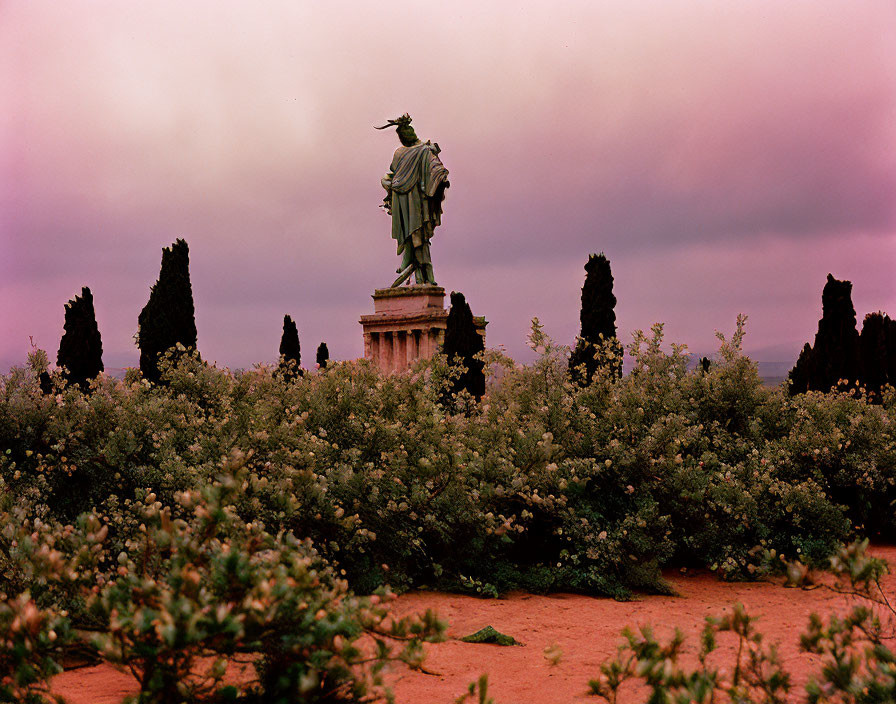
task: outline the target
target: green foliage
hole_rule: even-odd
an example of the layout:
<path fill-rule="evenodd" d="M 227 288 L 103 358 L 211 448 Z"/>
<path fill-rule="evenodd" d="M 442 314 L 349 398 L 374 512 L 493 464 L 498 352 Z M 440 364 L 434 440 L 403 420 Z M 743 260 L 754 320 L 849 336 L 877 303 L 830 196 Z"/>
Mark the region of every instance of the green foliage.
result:
<path fill-rule="evenodd" d="M 891 534 L 896 526 L 890 504 L 896 499 L 896 394 L 875 406 L 850 395 L 810 393 L 791 398 L 784 389 L 763 388 L 754 364 L 740 353 L 745 321 L 740 318 L 733 337 L 720 339 L 720 351 L 708 371 L 690 372 L 685 347 L 665 344 L 661 325 L 635 336 L 628 348 L 633 370 L 620 380 L 605 366 L 598 367 L 590 385 L 575 384 L 567 376 L 569 349 L 554 344 L 535 320 L 530 342 L 538 358 L 524 367 L 493 351 L 482 354 L 485 371 L 497 380 L 478 405 L 465 393 L 446 395 L 456 373 L 442 356 L 420 363 L 406 374 L 383 376 L 369 362 L 339 362 L 321 373 L 290 381 L 268 366 L 235 373 L 210 366 L 194 354 L 167 354 L 159 363 L 162 385 L 151 385 L 132 372 L 122 382 L 101 374 L 88 394 L 56 384 L 54 396 L 41 393 L 35 369 L 14 369 L 0 380 L 0 511 L 21 505 L 48 523 L 72 524 L 81 513 L 95 511 L 109 526 L 109 552 L 115 556 L 139 538 L 148 495 L 171 511 L 171 520 L 192 520 L 176 497 L 213 483 L 232 448 L 245 452 L 246 485 L 233 497 L 233 511 L 244 521 L 306 539 L 361 594 L 388 584 L 399 590 L 422 586 L 493 596 L 507 590 L 570 590 L 629 598 L 633 589 L 668 591 L 659 569 L 664 565 L 711 567 L 729 579 L 752 578 L 767 570 L 769 553 L 820 565 L 853 530 Z"/>
<path fill-rule="evenodd" d="M 25 592 L 14 597 L 0 600 L 0 654 L 0 690 L 0 702 L 18 702 L 30 704 L 40 704 L 57 699 L 49 693 L 48 679 L 62 670 L 56 659 L 61 651 L 61 645 L 69 638 L 68 620 L 52 609 L 43 610 L 37 607 L 29 593 Z"/>
<path fill-rule="evenodd" d="M 242 456 L 235 455 L 215 485 L 177 495 L 178 504 L 192 515 L 192 520 L 172 519 L 170 510 L 153 501 L 141 512 L 146 529 L 118 557 L 117 577 L 90 602 L 92 612 L 109 625 L 94 641 L 104 659 L 130 668 L 141 683 L 139 702 L 166 702 L 175 692 L 179 701 L 317 702 L 359 701 L 382 694 L 379 674 L 385 664 L 394 658 L 418 667 L 422 659 L 421 639 L 440 636 L 441 628 L 430 613 L 422 619 L 393 620 L 386 626 L 388 591 L 366 598 L 356 597 L 310 545 L 289 533 L 269 534 L 259 525 L 240 521 L 232 508 L 234 499 L 247 483 Z M 237 687 L 225 682 L 229 661 L 252 662 L 257 674 Z M 362 667 L 371 659 L 359 642 L 363 635 L 369 637 L 373 665 Z M 399 652 L 393 653 L 388 641 L 404 642 Z"/>
<path fill-rule="evenodd" d="M 476 682 L 472 682 L 468 687 L 468 691 L 463 695 L 455 700 L 455 704 L 466 704 L 471 701 L 480 704 L 495 704 L 495 700 L 488 696 L 488 678 L 487 674 L 482 674 Z"/>
<path fill-rule="evenodd" d="M 886 645 L 879 617 L 866 606 L 856 606 L 844 617 L 832 616 L 825 621 L 816 615 L 812 616 L 807 632 L 801 638 L 802 648 L 823 657 L 821 672 L 806 685 L 809 703 L 882 703 L 896 701 L 896 654 Z"/>
<path fill-rule="evenodd" d="M 790 676 L 783 668 L 774 646 L 766 647 L 752 617 L 748 616 L 741 605 L 735 605 L 731 612 L 720 618 L 707 617 L 695 668 L 679 664 L 686 640 L 679 629 L 666 643 L 656 640 L 650 627 L 642 627 L 637 634 L 628 628 L 622 632 L 625 640 L 616 657 L 601 664 L 599 675 L 589 683 L 591 693 L 613 704 L 619 700 L 621 687 L 628 681 L 640 682 L 650 688 L 648 704 L 727 701 L 737 704 L 784 704 L 791 689 Z M 800 639 L 801 650 L 821 656 L 821 668 L 807 683 L 805 700 L 810 704 L 879 704 L 896 701 L 896 656 L 889 644 L 894 636 L 896 611 L 880 585 L 887 568 L 884 562 L 867 554 L 868 540 L 863 540 L 841 547 L 830 561 L 835 583 L 822 585 L 838 593 L 857 597 L 861 602 L 844 617 L 834 615 L 825 620 L 814 613 Z M 720 635 L 732 633 L 736 644 L 735 660 L 723 668 L 711 657 Z M 806 572 L 800 569 L 799 576 L 805 578 Z"/>
<path fill-rule="evenodd" d="M 859 598 L 861 602 L 845 616 L 831 616 L 826 621 L 814 613 L 811 617 L 808 629 L 801 637 L 801 648 L 822 657 L 821 672 L 809 681 L 807 689 L 809 703 L 866 704 L 896 701 L 896 655 L 890 645 L 896 633 L 896 610 L 881 585 L 881 579 L 888 570 L 885 562 L 867 554 L 868 543 L 866 539 L 841 548 L 831 559 L 831 568 L 837 579 L 831 588 L 837 592 Z"/>
<path fill-rule="evenodd" d="M 358 597 L 307 541 L 286 532 L 268 534 L 260 524 L 241 521 L 234 510 L 234 499 L 248 482 L 243 456 L 235 452 L 213 484 L 177 494 L 177 504 L 190 519 L 172 518 L 173 511 L 148 490 L 131 508 L 140 526 L 113 559 L 113 532 L 93 513 L 82 514 L 77 527 L 46 524 L 38 519 L 4 516 L 0 550 L 6 589 L 19 591 L 26 581 L 59 603 L 67 592 L 82 598 L 85 610 L 99 627 L 91 643 L 100 659 L 131 669 L 141 688 L 133 702 L 345 702 L 378 701 L 388 697 L 380 676 L 385 665 L 396 660 L 418 668 L 423 660 L 422 641 L 440 639 L 445 627 L 429 612 L 420 617 L 392 618 L 388 606 L 394 594 L 384 589 L 368 597 Z M 54 607 L 42 608 L 27 590 L 0 600 L 0 666 L 11 675 L 0 680 L 0 701 L 43 701 L 48 678 L 60 670 L 61 646 L 70 640 L 72 618 Z M 228 667 L 236 662 L 252 673 L 228 680 Z M 49 583 L 59 583 L 54 593 Z"/>
<path fill-rule="evenodd" d="M 49 692 L 48 679 L 62 670 L 59 663 L 73 639 L 68 613 L 64 608 L 66 592 L 78 583 L 80 566 L 95 566 L 98 550 L 93 549 L 101 537 L 83 525 L 79 526 L 80 536 L 73 542 L 74 526 L 60 526 L 28 518 L 21 509 L 14 514 L 0 515 L 0 657 L 0 702 L 24 702 L 35 704 L 59 700 Z"/>
<path fill-rule="evenodd" d="M 158 360 L 161 384 L 151 384 L 133 369 L 122 382 L 100 373 L 87 394 L 48 371 L 46 355 L 35 350 L 27 365 L 0 378 L 0 586 L 3 623 L 33 623 L 4 642 L 2 658 L 21 678 L 2 680 L 19 697 L 41 697 L 72 625 L 100 627 L 107 633 L 95 643 L 103 657 L 134 669 L 142 683 L 141 701 L 258 701 L 334 699 L 380 695 L 379 668 L 392 657 L 418 665 L 420 639 L 439 635 L 431 615 L 403 623 L 387 618 L 385 584 L 399 590 L 422 586 L 493 596 L 507 590 L 571 590 L 629 599 L 633 589 L 669 592 L 659 569 L 666 564 L 706 566 L 733 580 L 795 565 L 795 582 L 813 565 L 822 565 L 853 532 L 896 536 L 896 392 L 884 389 L 876 406 L 860 395 L 808 393 L 796 396 L 762 386 L 754 364 L 740 353 L 744 318 L 707 369 L 692 373 L 684 346 L 665 345 L 661 324 L 631 342 L 632 373 L 620 379 L 602 363 L 587 386 L 572 382 L 568 374 L 569 349 L 553 344 L 536 319 L 529 341 L 538 358 L 524 367 L 493 351 L 481 353 L 484 369 L 495 381 L 480 403 L 450 391 L 458 372 L 440 355 L 403 374 L 383 376 L 367 361 L 334 363 L 326 372 L 290 380 L 267 366 L 236 373 L 205 364 L 195 352 L 170 350 Z M 885 682 L 890 661 L 865 613 L 819 626 L 808 644 L 838 664 L 862 637 L 869 649 L 857 651 L 858 671 Z M 672 662 L 678 688 L 751 687 L 769 697 L 784 686 L 748 658 L 767 654 L 748 616 L 710 626 L 744 644 L 744 674 L 736 681 L 710 680 L 709 664 L 696 679 Z M 879 583 L 880 568 L 857 547 L 835 557 L 851 576 L 842 588 L 864 593 Z M 230 684 L 222 663 L 239 660 L 256 674 L 240 689 Z M 630 643 L 642 659 L 678 649 L 641 636 Z"/>
<path fill-rule="evenodd" d="M 789 675 L 783 670 L 774 646 L 764 647 L 762 634 L 755 629 L 756 618 L 747 615 L 742 605 L 736 604 L 730 612 L 720 617 L 708 617 L 702 634 L 697 666 L 692 668 L 679 664 L 686 638 L 679 629 L 666 644 L 657 640 L 650 627 L 643 627 L 636 633 L 627 628 L 623 633 L 626 642 L 619 650 L 617 657 L 600 665 L 600 676 L 589 682 L 591 693 L 613 704 L 618 701 L 620 687 L 629 680 L 640 680 L 652 690 L 647 702 L 658 704 L 669 702 L 679 704 L 712 702 L 724 694 L 731 703 L 784 704 L 790 685 Z M 731 634 L 736 643 L 735 661 L 723 668 L 711 663 L 710 655 L 718 646 L 718 639 L 723 634 Z"/>

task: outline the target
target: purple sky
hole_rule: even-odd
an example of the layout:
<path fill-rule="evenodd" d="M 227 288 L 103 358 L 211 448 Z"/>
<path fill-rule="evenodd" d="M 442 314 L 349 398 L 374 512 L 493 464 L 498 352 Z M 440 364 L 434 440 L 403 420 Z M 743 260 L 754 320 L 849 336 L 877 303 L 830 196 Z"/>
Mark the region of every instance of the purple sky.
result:
<path fill-rule="evenodd" d="M 371 292 L 391 282 L 397 262 L 379 182 L 398 143 L 394 132 L 371 129 L 407 111 L 422 138 L 440 142 L 452 183 L 433 248 L 436 279 L 447 289 L 464 291 L 475 313 L 490 319 L 487 342 L 525 360 L 529 319 L 537 315 L 560 343 L 574 341 L 586 256 L 603 250 L 613 265 L 620 337 L 663 320 L 668 338 L 701 353 L 715 350 L 714 329 L 730 332 L 739 311 L 749 315 L 746 349 L 762 360 L 788 361 L 815 334 L 826 273 L 852 280 L 857 313 L 896 309 L 896 4 L 887 1 L 541 2 L 368 3 L 364 2 L 70 2 L 4 0 L 0 13 L 0 368 L 25 361 L 30 336 L 55 359 L 67 300 L 87 285 L 93 290 L 107 368 L 136 365 L 138 354 L 131 335 L 158 273 L 162 248 L 181 236 L 189 242 L 200 351 L 206 359 L 236 368 L 276 360 L 284 312 L 297 320 L 306 366 L 323 339 L 337 360 L 361 356 L 360 315 L 372 311 Z"/>

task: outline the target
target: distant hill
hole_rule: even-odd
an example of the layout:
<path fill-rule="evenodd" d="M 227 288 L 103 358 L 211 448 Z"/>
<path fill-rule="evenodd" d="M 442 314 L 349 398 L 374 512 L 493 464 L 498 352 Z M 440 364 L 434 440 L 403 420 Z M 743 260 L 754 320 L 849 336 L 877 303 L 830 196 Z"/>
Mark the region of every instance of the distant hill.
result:
<path fill-rule="evenodd" d="M 777 362 L 761 361 L 757 363 L 760 377 L 766 386 L 776 386 L 784 382 L 793 366 L 793 362 Z"/>
<path fill-rule="evenodd" d="M 757 365 L 760 378 L 765 386 L 773 387 L 782 383 L 787 379 L 788 375 L 794 364 L 794 361 L 757 361 L 755 356 L 749 352 L 744 353 L 755 361 Z M 688 369 L 696 369 L 699 363 L 700 358 L 704 356 L 709 356 L 711 360 L 713 355 L 702 355 L 695 353 L 688 353 L 689 360 L 688 365 Z"/>

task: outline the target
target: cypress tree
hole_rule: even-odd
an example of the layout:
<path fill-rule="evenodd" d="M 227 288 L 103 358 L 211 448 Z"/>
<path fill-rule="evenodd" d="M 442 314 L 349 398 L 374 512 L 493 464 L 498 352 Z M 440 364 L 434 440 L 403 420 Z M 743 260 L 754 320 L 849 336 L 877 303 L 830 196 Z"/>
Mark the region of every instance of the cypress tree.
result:
<path fill-rule="evenodd" d="M 300 344 L 296 324 L 289 315 L 284 315 L 283 330 L 279 349 L 280 357 L 280 369 L 287 378 L 294 378 L 303 374 L 303 372 L 300 368 L 301 357 Z"/>
<path fill-rule="evenodd" d="M 790 382 L 789 391 L 791 395 L 807 392 L 810 388 L 810 380 L 812 376 L 813 352 L 811 345 L 806 342 L 801 352 L 794 367 L 789 373 L 788 378 Z"/>
<path fill-rule="evenodd" d="M 138 317 L 138 343 L 140 350 L 140 369 L 146 379 L 155 382 L 161 380 L 158 365 L 160 355 L 179 344 L 188 349 L 195 349 L 197 344 L 197 333 L 194 306 L 189 271 L 189 251 L 187 243 L 182 239 L 177 239 L 172 246 L 163 249 L 161 267 L 159 278 L 152 288 L 149 300 Z"/>
<path fill-rule="evenodd" d="M 319 369 L 324 369 L 327 367 L 329 359 L 329 354 L 327 345 L 325 342 L 321 342 L 317 349 L 316 357 L 316 361 Z"/>
<path fill-rule="evenodd" d="M 57 365 L 63 369 L 63 375 L 67 382 L 76 384 L 84 390 L 89 389 L 89 380 L 94 378 L 105 369 L 102 360 L 102 343 L 96 320 L 92 293 L 88 287 L 83 287 L 80 296 L 76 296 L 65 305 L 64 333 L 61 339 L 57 357 Z"/>
<path fill-rule="evenodd" d="M 613 293 L 613 279 L 609 260 L 601 253 L 597 255 L 591 254 L 585 266 L 586 276 L 582 290 L 580 315 L 581 331 L 575 348 L 570 358 L 569 368 L 572 378 L 583 385 L 590 384 L 597 369 L 599 362 L 595 355 L 601 347 L 615 347 L 616 339 L 616 318 L 614 309 L 617 300 Z M 622 377 L 622 359 L 620 355 L 608 361 L 609 367 L 614 376 Z"/>
<path fill-rule="evenodd" d="M 856 314 L 851 298 L 852 283 L 848 281 L 838 281 L 829 274 L 822 295 L 823 311 L 815 341 L 814 350 L 816 357 L 816 389 L 827 390 L 838 385 L 841 380 L 846 380 L 848 386 L 854 386 L 859 376 L 859 336 L 856 325 Z"/>
<path fill-rule="evenodd" d="M 867 314 L 864 319 L 859 341 L 862 384 L 873 398 L 878 398 L 883 385 L 890 384 L 896 386 L 896 377 L 890 375 L 896 353 L 896 323 L 882 312 Z"/>
<path fill-rule="evenodd" d="M 856 326 L 856 314 L 851 299 L 852 282 L 841 281 L 828 274 L 822 297 L 822 313 L 813 347 L 805 348 L 789 377 L 793 382 L 789 391 L 793 394 L 806 390 L 828 391 L 835 387 L 843 389 L 854 388 L 860 378 L 859 357 L 859 336 Z"/>
<path fill-rule="evenodd" d="M 896 320 L 890 319 L 885 326 L 886 332 L 887 366 L 888 382 L 891 386 L 896 387 Z"/>
<path fill-rule="evenodd" d="M 446 329 L 442 352 L 448 357 L 449 364 L 455 364 L 455 357 L 460 357 L 460 362 L 465 369 L 455 381 L 452 390 L 455 394 L 465 388 L 478 402 L 485 392 L 484 362 L 473 357 L 484 350 L 484 340 L 477 330 L 470 307 L 462 293 L 452 292 L 450 296 L 451 305 L 446 323 Z"/>
<path fill-rule="evenodd" d="M 41 371 L 38 377 L 39 382 L 39 386 L 43 394 L 49 394 L 53 393 L 54 389 L 53 383 L 50 374 L 46 371 Z"/>

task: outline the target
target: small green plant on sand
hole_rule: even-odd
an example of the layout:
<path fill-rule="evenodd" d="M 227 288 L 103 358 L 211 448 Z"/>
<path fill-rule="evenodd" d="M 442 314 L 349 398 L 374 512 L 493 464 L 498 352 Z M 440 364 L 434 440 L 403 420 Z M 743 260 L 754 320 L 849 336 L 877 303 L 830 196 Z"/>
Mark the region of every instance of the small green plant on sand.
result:
<path fill-rule="evenodd" d="M 825 620 L 815 614 L 811 616 L 808 629 L 801 637 L 801 649 L 822 656 L 822 669 L 807 685 L 807 701 L 811 704 L 870 704 L 896 701 L 896 655 L 891 647 L 896 633 L 896 611 L 882 584 L 882 578 L 888 570 L 885 562 L 868 554 L 868 540 L 862 540 L 842 548 L 830 561 L 836 580 L 833 590 L 860 600 L 845 616 L 832 616 Z"/>
<path fill-rule="evenodd" d="M 469 702 L 475 702 L 475 704 L 495 704 L 495 700 L 488 696 L 488 674 L 482 674 L 477 681 L 469 684 L 467 692 L 455 700 L 455 704 L 466 704 Z"/>
<path fill-rule="evenodd" d="M 732 702 L 751 702 L 766 704 L 783 704 L 790 687 L 790 677 L 783 670 L 774 646 L 767 647 L 755 626 L 756 618 L 748 615 L 742 605 L 738 604 L 722 617 L 708 617 L 702 634 L 697 667 L 689 668 L 679 662 L 684 651 L 685 637 L 679 629 L 665 644 L 655 637 L 651 628 L 644 626 L 637 633 L 627 628 L 623 633 L 626 640 L 616 658 L 600 665 L 600 676 L 589 682 L 591 693 L 613 704 L 619 701 L 620 689 L 628 680 L 640 680 L 650 688 L 650 704 L 718 701 L 723 696 Z M 736 641 L 735 662 L 723 668 L 711 661 L 710 655 L 718 647 L 718 637 L 729 633 Z"/>
<path fill-rule="evenodd" d="M 635 632 L 627 628 L 623 633 L 625 640 L 616 657 L 603 663 L 598 677 L 589 682 L 591 693 L 612 704 L 620 701 L 620 690 L 626 682 L 635 681 L 649 687 L 648 704 L 682 704 L 726 701 L 735 704 L 780 704 L 792 700 L 790 676 L 783 668 L 774 646 L 764 646 L 762 634 L 755 627 L 755 618 L 748 615 L 740 604 L 720 618 L 707 617 L 695 668 L 680 663 L 686 641 L 679 630 L 666 642 L 659 641 L 648 626 Z M 868 554 L 868 540 L 862 540 L 841 548 L 830 561 L 834 582 L 822 586 L 860 601 L 844 616 L 832 616 L 826 619 L 812 614 L 807 631 L 799 638 L 802 650 L 821 656 L 822 668 L 810 678 L 806 688 L 805 701 L 809 704 L 880 704 L 896 702 L 896 657 L 890 645 L 896 634 L 896 611 L 881 582 L 887 570 L 885 562 Z M 725 662 L 724 667 L 710 656 L 723 634 L 734 635 L 736 652 L 734 663 Z M 805 570 L 797 570 L 798 575 L 806 576 Z"/>

